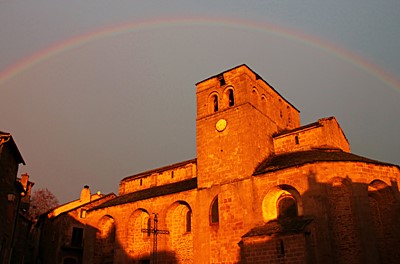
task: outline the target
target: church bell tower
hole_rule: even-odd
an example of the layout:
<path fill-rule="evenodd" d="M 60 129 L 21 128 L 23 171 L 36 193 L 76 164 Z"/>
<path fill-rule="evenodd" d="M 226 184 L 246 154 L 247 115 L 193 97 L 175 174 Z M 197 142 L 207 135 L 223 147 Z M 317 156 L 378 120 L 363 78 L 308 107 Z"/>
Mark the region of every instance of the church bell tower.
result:
<path fill-rule="evenodd" d="M 299 111 L 287 101 L 257 74 L 246 65 L 241 65 L 209 78 L 196 84 L 197 90 L 197 111 L 196 130 L 197 150 L 198 188 L 205 188 L 250 177 L 258 163 L 274 152 L 272 138 L 273 134 L 286 129 L 292 129 L 300 125 Z"/>

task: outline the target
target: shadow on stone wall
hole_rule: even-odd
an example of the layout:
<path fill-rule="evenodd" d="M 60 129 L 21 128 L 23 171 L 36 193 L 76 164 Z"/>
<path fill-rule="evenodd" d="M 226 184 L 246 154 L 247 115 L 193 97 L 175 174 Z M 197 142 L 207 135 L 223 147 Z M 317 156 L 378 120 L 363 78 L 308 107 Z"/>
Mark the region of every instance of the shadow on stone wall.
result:
<path fill-rule="evenodd" d="M 298 196 L 291 185 L 279 185 L 282 195 L 276 198 L 273 208 L 280 211 L 275 219 L 246 231 L 239 242 L 241 263 L 325 263 L 329 264 L 340 263 L 398 263 L 400 255 L 400 195 L 396 181 L 387 184 L 379 180 L 375 180 L 368 184 L 351 181 L 350 177 L 334 178 L 328 183 L 321 183 L 316 181 L 315 173 L 310 172 L 308 176 L 308 190 Z M 154 263 L 152 259 L 152 237 L 147 240 L 141 255 L 127 250 L 116 235 L 115 225 L 107 219 L 97 227 L 83 224 L 67 214 L 63 214 L 52 220 L 43 219 L 40 237 L 41 245 L 36 253 L 34 263 L 49 264 L 57 263 L 70 264 L 141 263 Z M 176 252 L 161 250 L 157 254 L 157 263 L 162 264 L 179 263 Z M 73 235 L 73 227 L 84 228 L 82 243 L 78 244 L 79 239 Z M 160 248 L 166 248 L 166 237 L 159 240 Z M 293 199 L 297 208 L 293 210 Z"/>
<path fill-rule="evenodd" d="M 153 239 L 148 240 L 148 251 L 143 254 L 133 256 L 124 250 L 120 242 L 115 235 L 115 229 L 105 236 L 101 236 L 101 230 L 90 225 L 86 225 L 65 213 L 52 220 L 45 218 L 41 220 L 34 233 L 40 242 L 37 245 L 34 255 L 31 260 L 24 263 L 51 264 L 57 263 L 68 264 L 98 264 L 121 263 L 135 263 L 140 264 L 155 263 L 153 260 L 152 247 Z M 158 264 L 178 263 L 174 252 L 162 251 L 158 251 L 156 256 Z M 79 228 L 84 231 L 80 234 Z"/>
<path fill-rule="evenodd" d="M 348 177 L 332 179 L 331 183 L 323 183 L 317 182 L 314 172 L 310 172 L 308 177 L 309 189 L 298 198 L 296 202 L 302 214 L 293 215 L 293 212 L 286 213 L 286 217 L 279 217 L 278 211 L 278 218 L 256 227 L 247 232 L 239 243 L 242 263 L 343 263 L 398 263 L 400 256 L 400 195 L 396 181 L 392 181 L 389 185 L 379 180 L 373 181 L 369 184 L 354 182 Z M 276 210 L 291 210 L 289 202 L 282 206 L 277 203 Z M 292 186 L 284 185 L 281 190 L 286 190 Z M 285 215 L 285 211 L 280 213 Z"/>
<path fill-rule="evenodd" d="M 84 263 L 102 264 L 121 263 L 144 264 L 156 263 L 161 264 L 169 264 L 178 263 L 175 253 L 170 251 L 158 250 L 153 255 L 153 245 L 154 241 L 152 236 L 147 241 L 147 246 L 140 253 L 136 252 L 128 252 L 122 245 L 115 236 L 116 230 L 112 228 L 108 234 L 102 237 L 102 234 L 104 230 L 88 225 L 87 224 L 85 231 L 86 235 L 90 236 L 84 243 Z M 160 240 L 158 243 L 161 244 Z"/>

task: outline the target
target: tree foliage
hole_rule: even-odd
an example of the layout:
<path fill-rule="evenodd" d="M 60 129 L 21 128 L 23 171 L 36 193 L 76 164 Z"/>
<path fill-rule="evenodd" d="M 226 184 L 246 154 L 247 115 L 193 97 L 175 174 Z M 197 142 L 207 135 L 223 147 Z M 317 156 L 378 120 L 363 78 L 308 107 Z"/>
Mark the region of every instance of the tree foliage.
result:
<path fill-rule="evenodd" d="M 37 218 L 40 215 L 59 205 L 59 202 L 55 195 L 49 190 L 46 188 L 41 188 L 43 189 L 38 189 L 34 191 L 32 197 L 29 212 L 30 217 L 33 219 Z"/>

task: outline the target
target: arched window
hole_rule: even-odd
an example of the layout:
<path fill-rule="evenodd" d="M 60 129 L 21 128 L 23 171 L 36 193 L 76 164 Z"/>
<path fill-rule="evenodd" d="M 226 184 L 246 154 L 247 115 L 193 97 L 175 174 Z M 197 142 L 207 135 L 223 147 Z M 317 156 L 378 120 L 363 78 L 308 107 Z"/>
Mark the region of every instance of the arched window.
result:
<path fill-rule="evenodd" d="M 94 262 L 98 264 L 98 261 L 105 259 L 112 259 L 114 254 L 114 250 L 116 235 L 115 222 L 113 218 L 108 215 L 104 215 L 99 221 L 97 228 L 95 247 L 95 258 L 99 260 Z"/>
<path fill-rule="evenodd" d="M 103 216 L 100 220 L 99 224 L 98 225 L 98 232 L 97 236 L 101 239 L 106 240 L 110 242 L 114 242 L 115 240 L 115 223 L 113 218 L 109 216 Z"/>
<path fill-rule="evenodd" d="M 397 206 L 397 202 L 391 187 L 381 180 L 376 179 L 368 185 L 368 193 L 369 203 L 371 210 L 371 216 L 373 224 L 373 228 L 376 237 L 378 252 L 382 263 L 394 263 L 398 262 L 398 257 L 397 253 L 393 252 L 392 248 L 397 248 L 399 244 L 397 238 L 399 233 L 395 231 L 398 224 L 398 217 L 395 209 Z"/>
<path fill-rule="evenodd" d="M 166 245 L 169 250 L 174 253 L 170 258 L 165 256 L 163 263 L 193 263 L 193 233 L 192 224 L 193 212 L 189 204 L 186 201 L 181 200 L 173 202 L 167 209 L 165 216 L 165 226 L 161 225 L 160 230 L 161 226 L 170 232 L 167 236 L 162 236 L 167 238 Z M 150 249 L 151 244 L 148 244 L 149 248 Z"/>
<path fill-rule="evenodd" d="M 217 95 L 213 95 L 212 98 L 213 107 L 213 111 L 216 112 L 218 111 L 218 97 Z"/>
<path fill-rule="evenodd" d="M 266 194 L 264 198 L 262 203 L 263 211 L 263 217 L 265 222 L 268 222 L 272 220 L 280 219 L 290 217 L 295 217 L 303 215 L 303 208 L 301 196 L 298 190 L 292 186 L 283 184 L 271 188 Z"/>
<path fill-rule="evenodd" d="M 210 220 L 211 224 L 215 224 L 219 223 L 219 215 L 218 200 L 218 196 L 217 196 L 212 203 L 211 208 L 210 216 Z"/>
<path fill-rule="evenodd" d="M 267 96 L 263 94 L 261 97 L 261 107 L 262 111 L 266 111 L 267 109 Z"/>
<path fill-rule="evenodd" d="M 235 103 L 234 98 L 234 93 L 232 89 L 229 89 L 228 92 L 229 105 L 230 107 L 234 106 Z"/>
<path fill-rule="evenodd" d="M 298 215 L 297 204 L 296 199 L 292 196 L 287 194 L 283 194 L 278 198 L 277 203 L 277 207 L 278 219 L 281 219 L 291 217 L 295 217 Z"/>
<path fill-rule="evenodd" d="M 152 222 L 151 221 L 150 215 L 146 209 L 138 208 L 130 215 L 128 219 L 126 219 L 129 224 L 127 226 L 127 231 L 124 235 L 127 240 L 127 245 L 126 250 L 131 258 L 139 259 L 139 256 L 144 257 L 137 252 L 148 252 L 148 248 L 150 243 Z"/>
<path fill-rule="evenodd" d="M 192 218 L 192 213 L 190 210 L 186 212 L 186 232 L 191 232 Z"/>

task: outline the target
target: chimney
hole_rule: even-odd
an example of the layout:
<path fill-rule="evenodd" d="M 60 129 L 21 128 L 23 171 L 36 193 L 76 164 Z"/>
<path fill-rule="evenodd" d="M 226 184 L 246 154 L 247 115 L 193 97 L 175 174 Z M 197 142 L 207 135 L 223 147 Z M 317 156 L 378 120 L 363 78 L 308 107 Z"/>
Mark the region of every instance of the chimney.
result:
<path fill-rule="evenodd" d="M 29 175 L 26 173 L 25 173 L 21 175 L 21 179 L 20 182 L 26 191 L 28 189 L 28 185 Z"/>
<path fill-rule="evenodd" d="M 21 178 L 18 178 L 18 180 L 22 187 L 24 191 L 24 195 L 21 197 L 21 201 L 20 208 L 25 211 L 29 210 L 30 204 L 31 192 L 32 186 L 33 188 L 34 183 L 29 181 L 29 177 L 28 173 L 23 173 L 25 174 L 21 174 Z"/>
<path fill-rule="evenodd" d="M 85 185 L 82 190 L 81 193 L 80 197 L 80 201 L 81 203 L 85 203 L 90 202 L 91 198 L 91 195 L 90 190 L 88 185 Z"/>

